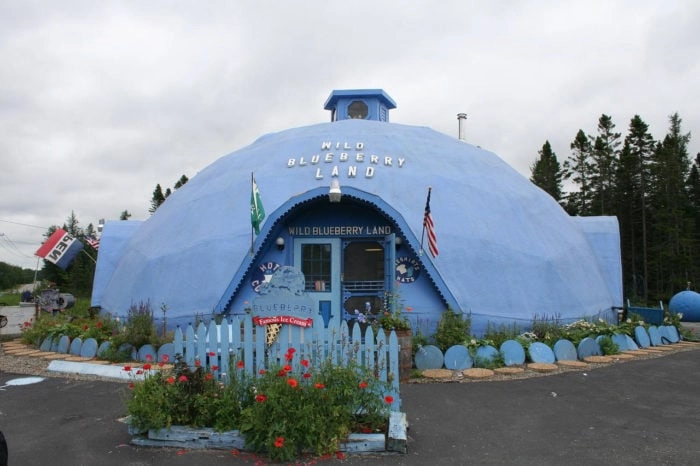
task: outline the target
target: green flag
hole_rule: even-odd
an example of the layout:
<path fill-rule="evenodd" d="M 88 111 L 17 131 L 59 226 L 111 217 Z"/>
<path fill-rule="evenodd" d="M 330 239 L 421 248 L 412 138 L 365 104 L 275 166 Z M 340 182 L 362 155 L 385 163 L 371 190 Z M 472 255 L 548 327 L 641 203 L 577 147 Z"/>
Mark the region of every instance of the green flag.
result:
<path fill-rule="evenodd" d="M 252 177 L 252 189 L 250 202 L 251 214 L 251 223 L 256 235 L 260 233 L 260 226 L 265 217 L 265 212 L 262 203 L 259 190 L 255 181 L 254 177 Z"/>

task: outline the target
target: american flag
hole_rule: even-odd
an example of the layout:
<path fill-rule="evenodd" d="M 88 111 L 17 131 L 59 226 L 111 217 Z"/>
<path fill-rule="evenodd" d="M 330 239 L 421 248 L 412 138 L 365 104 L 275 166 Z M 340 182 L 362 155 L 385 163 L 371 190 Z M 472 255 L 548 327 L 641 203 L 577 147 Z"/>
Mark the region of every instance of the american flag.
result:
<path fill-rule="evenodd" d="M 423 225 L 428 237 L 428 247 L 430 254 L 434 259 L 439 253 L 437 245 L 437 241 L 434 229 L 434 224 L 433 219 L 431 214 L 430 205 L 431 188 L 429 188 L 427 198 L 425 209 Z"/>
<path fill-rule="evenodd" d="M 88 244 L 93 248 L 96 250 L 99 250 L 99 244 L 100 242 L 98 238 L 92 237 L 86 237 L 85 239 Z"/>

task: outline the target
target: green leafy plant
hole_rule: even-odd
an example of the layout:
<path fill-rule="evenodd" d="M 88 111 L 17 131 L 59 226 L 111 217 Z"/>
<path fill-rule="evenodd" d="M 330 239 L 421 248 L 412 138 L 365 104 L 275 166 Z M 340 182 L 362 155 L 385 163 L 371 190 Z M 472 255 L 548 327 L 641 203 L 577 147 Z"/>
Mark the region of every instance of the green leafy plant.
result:
<path fill-rule="evenodd" d="M 489 321 L 483 337 L 484 339 L 492 341 L 494 346 L 498 348 L 507 340 L 514 339 L 521 334 L 521 330 L 515 321 L 511 325 L 501 324 L 497 327 Z"/>
<path fill-rule="evenodd" d="M 619 354 L 619 346 L 613 342 L 612 337 L 608 335 L 603 335 L 599 340 L 599 345 L 603 354 L 606 355 Z"/>
<path fill-rule="evenodd" d="M 471 325 L 471 317 L 463 314 L 454 312 L 452 309 L 447 309 L 440 317 L 435 335 L 435 340 L 437 345 L 443 352 L 452 346 L 460 344 L 464 344 L 470 339 Z"/>

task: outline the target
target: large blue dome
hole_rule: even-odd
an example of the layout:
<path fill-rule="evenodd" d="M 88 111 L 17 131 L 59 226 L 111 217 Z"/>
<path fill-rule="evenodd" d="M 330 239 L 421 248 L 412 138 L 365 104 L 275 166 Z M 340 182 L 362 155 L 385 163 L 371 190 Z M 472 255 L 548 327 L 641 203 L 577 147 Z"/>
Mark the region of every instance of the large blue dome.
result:
<path fill-rule="evenodd" d="M 483 330 L 487 323 L 528 325 L 534 316 L 571 320 L 586 317 L 613 317 L 612 307 L 622 305 L 622 290 L 618 224 L 614 217 L 572 218 L 555 201 L 491 152 L 426 128 L 376 121 L 350 119 L 291 129 L 262 137 L 249 146 L 216 160 L 174 193 L 144 222 L 109 222 L 105 225 L 94 286 L 93 303 L 114 314 L 124 315 L 132 303 L 149 300 L 155 309 L 166 304 L 168 324 L 192 322 L 196 315 L 242 311 L 256 295 L 254 276 L 273 264 L 300 266 L 297 242 L 325 236 L 341 238 L 345 249 L 354 235 L 398 238 L 396 251 L 384 252 L 397 266 L 398 293 L 415 325 L 433 325 L 447 307 L 471 313 L 474 331 Z M 420 249 L 427 188 L 432 187 L 431 205 L 439 249 L 436 259 Z M 267 216 L 252 246 L 250 220 L 251 172 L 255 177 Z M 352 293 L 344 283 L 342 269 L 338 296 L 320 295 L 319 302 L 338 300 L 340 308 Z M 337 180 L 343 195 L 340 203 L 329 204 L 327 193 L 333 179 Z M 416 271 L 415 279 L 405 280 L 406 264 Z M 305 235 L 301 226 L 320 228 Z M 380 225 L 370 234 L 368 225 Z"/>

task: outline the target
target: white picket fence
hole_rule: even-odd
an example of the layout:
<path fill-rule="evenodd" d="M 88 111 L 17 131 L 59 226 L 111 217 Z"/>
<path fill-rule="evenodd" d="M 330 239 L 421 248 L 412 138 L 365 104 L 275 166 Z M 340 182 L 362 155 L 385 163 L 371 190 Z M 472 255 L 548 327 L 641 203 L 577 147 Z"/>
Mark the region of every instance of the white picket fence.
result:
<path fill-rule="evenodd" d="M 290 347 L 295 349 L 292 365 L 297 367 L 302 358 L 312 362 L 328 360 L 340 365 L 345 364 L 352 358 L 375 374 L 378 379 L 390 383 L 390 390 L 381 396 L 393 396 L 392 410 L 400 411 L 399 378 L 399 346 L 397 336 L 393 330 L 389 335 L 388 339 L 382 330 L 375 336 L 371 327 L 367 328 L 363 339 L 359 325 L 355 323 L 351 333 L 345 320 L 338 325 L 332 319 L 327 328 L 317 324 L 307 328 L 285 324 L 276 341 L 268 347 L 265 336 L 265 327 L 255 325 L 251 316 L 236 317 L 225 319 L 218 325 L 213 321 L 206 325 L 202 322 L 195 328 L 189 324 L 184 333 L 178 326 L 173 342 L 174 353 L 182 355 L 188 366 L 195 368 L 195 361 L 199 359 L 199 364 L 225 380 L 232 361 L 242 361 L 244 367 L 234 370 L 243 370 L 249 374 L 258 374 L 261 369 L 267 370 L 270 364 L 285 364 L 284 357 Z"/>

